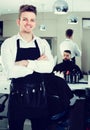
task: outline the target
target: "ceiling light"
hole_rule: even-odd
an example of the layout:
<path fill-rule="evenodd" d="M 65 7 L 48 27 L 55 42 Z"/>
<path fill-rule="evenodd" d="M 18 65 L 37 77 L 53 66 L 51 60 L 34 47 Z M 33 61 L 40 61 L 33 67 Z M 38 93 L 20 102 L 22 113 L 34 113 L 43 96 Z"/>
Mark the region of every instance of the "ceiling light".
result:
<path fill-rule="evenodd" d="M 39 28 L 41 32 L 42 31 L 46 31 L 46 26 L 43 24 L 41 24 Z"/>
<path fill-rule="evenodd" d="M 53 7 L 54 9 L 54 13 L 57 14 L 66 14 L 68 10 L 68 5 L 66 1 L 64 0 L 58 0 L 54 3 Z"/>
<path fill-rule="evenodd" d="M 78 18 L 77 17 L 72 15 L 73 16 L 69 16 L 68 19 L 68 24 L 77 24 L 78 22 Z"/>
<path fill-rule="evenodd" d="M 44 16 L 45 18 L 44 14 L 44 10 L 45 6 L 46 5 L 42 4 L 42 22 L 39 27 L 40 31 L 46 31 L 45 19 Z"/>

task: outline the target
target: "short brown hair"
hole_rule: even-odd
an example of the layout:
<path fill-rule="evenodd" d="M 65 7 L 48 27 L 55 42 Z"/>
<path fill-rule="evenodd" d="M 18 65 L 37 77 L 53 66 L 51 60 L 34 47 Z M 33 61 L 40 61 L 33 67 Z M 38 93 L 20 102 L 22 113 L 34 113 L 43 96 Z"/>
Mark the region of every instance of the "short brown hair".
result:
<path fill-rule="evenodd" d="M 32 5 L 26 5 L 28 4 L 24 5 L 21 5 L 19 9 L 19 19 L 20 17 L 22 12 L 26 12 L 27 11 L 28 12 L 32 12 L 36 14 L 34 15 L 37 15 L 37 11 L 36 7 Z"/>

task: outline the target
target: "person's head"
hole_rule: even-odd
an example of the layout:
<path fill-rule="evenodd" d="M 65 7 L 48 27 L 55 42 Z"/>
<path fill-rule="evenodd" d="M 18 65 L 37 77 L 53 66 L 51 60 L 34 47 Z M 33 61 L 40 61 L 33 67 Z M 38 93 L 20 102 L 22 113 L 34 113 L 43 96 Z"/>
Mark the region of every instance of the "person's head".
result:
<path fill-rule="evenodd" d="M 71 51 L 69 50 L 65 50 L 63 53 L 63 60 L 67 61 L 65 60 L 71 60 Z"/>
<path fill-rule="evenodd" d="M 37 11 L 36 7 L 32 5 L 26 5 L 28 4 L 24 5 L 21 5 L 19 9 L 19 13 L 17 23 L 20 28 L 20 31 L 24 31 L 28 33 L 30 32 L 35 28 L 36 24 L 36 19 Z"/>
<path fill-rule="evenodd" d="M 71 38 L 73 35 L 73 30 L 71 29 L 67 29 L 65 33 L 65 34 L 67 38 Z"/>

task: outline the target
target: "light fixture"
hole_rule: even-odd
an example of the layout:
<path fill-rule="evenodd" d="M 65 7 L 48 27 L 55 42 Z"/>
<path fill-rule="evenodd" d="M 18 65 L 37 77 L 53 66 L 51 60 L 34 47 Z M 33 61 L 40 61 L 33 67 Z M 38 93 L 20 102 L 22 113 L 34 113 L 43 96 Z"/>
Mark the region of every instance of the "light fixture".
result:
<path fill-rule="evenodd" d="M 78 22 L 78 18 L 76 16 L 72 15 L 73 16 L 70 16 L 67 18 L 68 22 L 68 24 L 77 24 Z"/>
<path fill-rule="evenodd" d="M 42 23 L 39 27 L 40 31 L 46 31 L 46 26 L 43 24 Z"/>
<path fill-rule="evenodd" d="M 64 0 L 56 0 L 56 1 L 53 6 L 54 12 L 56 14 L 66 14 L 68 10 L 68 5 L 66 1 Z"/>
<path fill-rule="evenodd" d="M 42 15 L 42 22 L 39 27 L 40 31 L 46 31 L 46 27 L 45 23 L 44 19 L 45 21 L 44 16 L 44 9 L 45 5 L 43 3 L 42 5 L 42 13 L 41 11 Z"/>
<path fill-rule="evenodd" d="M 76 15 L 72 13 L 70 16 L 68 16 L 67 21 L 68 19 L 68 24 L 77 24 L 78 22 L 78 17 L 74 16 Z M 74 1 L 72 0 L 72 12 L 75 10 L 73 10 L 74 8 Z"/>

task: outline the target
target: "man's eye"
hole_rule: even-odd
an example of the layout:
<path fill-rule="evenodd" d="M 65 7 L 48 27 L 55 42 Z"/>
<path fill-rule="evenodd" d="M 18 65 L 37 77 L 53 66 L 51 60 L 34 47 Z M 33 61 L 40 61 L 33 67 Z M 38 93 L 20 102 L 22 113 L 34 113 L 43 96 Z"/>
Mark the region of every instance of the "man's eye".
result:
<path fill-rule="evenodd" d="M 35 22 L 35 20 L 33 19 L 30 21 Z"/>
<path fill-rule="evenodd" d="M 27 21 L 27 19 L 23 19 L 23 21 Z"/>

